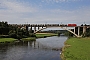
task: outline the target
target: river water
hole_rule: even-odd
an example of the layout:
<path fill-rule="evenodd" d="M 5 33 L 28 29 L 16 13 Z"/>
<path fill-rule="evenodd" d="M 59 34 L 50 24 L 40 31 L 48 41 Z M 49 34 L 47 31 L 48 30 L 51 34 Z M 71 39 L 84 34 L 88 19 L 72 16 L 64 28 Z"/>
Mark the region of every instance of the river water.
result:
<path fill-rule="evenodd" d="M 36 41 L 27 42 L 23 42 L 14 44 L 7 44 L 3 46 L 0 46 L 0 60 L 61 60 L 60 55 L 61 49 L 64 44 L 64 43 L 67 39 L 67 37 L 63 36 L 59 37 L 55 36 L 51 37 L 43 38 L 36 39 Z"/>

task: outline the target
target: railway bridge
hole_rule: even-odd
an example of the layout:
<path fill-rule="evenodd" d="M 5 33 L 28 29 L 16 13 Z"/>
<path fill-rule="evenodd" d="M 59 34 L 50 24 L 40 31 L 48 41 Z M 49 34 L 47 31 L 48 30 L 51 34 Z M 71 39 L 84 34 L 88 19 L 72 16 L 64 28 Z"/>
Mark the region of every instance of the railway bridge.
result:
<path fill-rule="evenodd" d="M 15 26 L 21 28 L 23 27 L 26 28 L 30 27 L 31 31 L 33 27 L 34 29 L 34 33 L 36 33 L 42 30 L 53 27 L 59 27 L 63 29 L 68 31 L 73 34 L 77 37 L 82 37 L 82 34 L 83 34 L 85 33 L 87 28 L 90 28 L 90 26 L 82 26 L 78 26 L 75 24 L 66 24 L 68 25 L 64 24 L 8 24 L 11 26 Z M 80 36 L 80 28 L 82 27 L 83 29 L 83 31 L 82 33 Z M 76 26 L 78 29 L 78 34 L 76 34 L 76 29 L 75 31 Z M 74 28 L 74 31 L 73 31 L 70 29 L 67 28 L 72 27 Z M 37 28 L 39 29 L 36 29 Z"/>

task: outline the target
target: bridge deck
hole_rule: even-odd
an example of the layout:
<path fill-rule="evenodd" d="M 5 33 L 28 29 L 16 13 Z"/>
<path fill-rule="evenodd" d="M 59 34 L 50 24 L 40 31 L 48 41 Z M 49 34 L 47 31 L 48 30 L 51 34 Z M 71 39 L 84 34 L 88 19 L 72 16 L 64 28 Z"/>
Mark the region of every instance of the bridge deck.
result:
<path fill-rule="evenodd" d="M 12 26 L 16 26 L 25 27 L 25 26 L 32 27 L 83 27 L 85 26 L 69 26 L 65 24 L 66 25 L 62 24 L 8 24 Z M 90 27 L 90 25 L 86 26 L 85 27 Z"/>

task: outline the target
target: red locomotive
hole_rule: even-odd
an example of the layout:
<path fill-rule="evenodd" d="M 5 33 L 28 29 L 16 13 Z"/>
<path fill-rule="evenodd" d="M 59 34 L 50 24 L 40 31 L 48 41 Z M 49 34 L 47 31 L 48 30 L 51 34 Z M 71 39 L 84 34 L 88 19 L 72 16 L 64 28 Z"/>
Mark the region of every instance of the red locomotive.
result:
<path fill-rule="evenodd" d="M 77 24 L 69 24 L 66 26 L 73 27 L 77 26 Z"/>

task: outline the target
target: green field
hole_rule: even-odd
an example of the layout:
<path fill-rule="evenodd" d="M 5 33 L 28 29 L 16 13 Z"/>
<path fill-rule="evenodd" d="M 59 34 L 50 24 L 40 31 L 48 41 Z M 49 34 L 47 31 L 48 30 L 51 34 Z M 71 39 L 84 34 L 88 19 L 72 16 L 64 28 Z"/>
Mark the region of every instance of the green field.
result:
<path fill-rule="evenodd" d="M 57 36 L 59 34 L 49 33 L 37 33 L 36 36 L 38 38 L 43 38 L 53 36 Z"/>
<path fill-rule="evenodd" d="M 62 50 L 61 58 L 64 60 L 90 60 L 90 38 L 72 38 L 68 39 L 65 43 L 65 45 Z"/>
<path fill-rule="evenodd" d="M 0 42 L 4 42 L 2 43 L 8 42 L 12 42 L 16 40 L 17 39 L 11 38 L 0 38 Z"/>
<path fill-rule="evenodd" d="M 24 38 L 21 40 L 26 41 L 35 41 L 37 39 L 34 37 L 27 37 L 29 38 Z"/>

